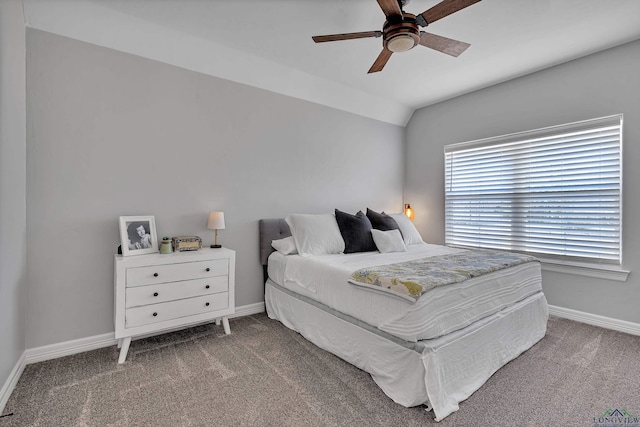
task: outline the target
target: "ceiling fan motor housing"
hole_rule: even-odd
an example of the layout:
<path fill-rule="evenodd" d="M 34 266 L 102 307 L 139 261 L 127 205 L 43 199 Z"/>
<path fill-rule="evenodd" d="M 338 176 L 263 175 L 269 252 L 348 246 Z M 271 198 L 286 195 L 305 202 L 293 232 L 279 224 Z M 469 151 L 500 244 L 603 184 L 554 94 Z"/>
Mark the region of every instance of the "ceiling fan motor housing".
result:
<path fill-rule="evenodd" d="M 402 16 L 393 16 L 388 18 L 383 27 L 383 43 L 385 47 L 392 52 L 402 52 L 410 50 L 420 42 L 420 32 L 418 24 L 416 22 L 416 15 L 404 12 Z"/>

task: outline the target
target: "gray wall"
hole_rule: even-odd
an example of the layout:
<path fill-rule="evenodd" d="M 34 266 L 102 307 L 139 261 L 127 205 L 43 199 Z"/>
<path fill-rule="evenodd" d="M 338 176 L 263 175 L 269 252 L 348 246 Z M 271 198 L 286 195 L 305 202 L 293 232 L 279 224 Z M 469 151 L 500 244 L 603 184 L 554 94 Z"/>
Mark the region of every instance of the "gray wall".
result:
<path fill-rule="evenodd" d="M 640 257 L 640 194 L 635 187 L 640 185 L 640 170 L 637 166 L 640 159 L 640 41 L 630 43 L 416 111 L 406 129 L 407 136 L 405 198 L 416 209 L 416 224 L 426 240 L 435 243 L 444 243 L 443 145 L 621 113 L 624 114 L 624 148 L 623 265 L 633 272 L 625 283 L 559 273 L 543 272 L 543 287 L 550 304 L 618 319 L 640 323 L 640 277 L 636 273 Z"/>
<path fill-rule="evenodd" d="M 1 0 L 0 5 L 0 391 L 25 349 L 25 318 L 24 313 L 26 289 L 26 187 L 25 180 L 26 156 L 25 42 L 24 20 L 21 0 Z"/>
<path fill-rule="evenodd" d="M 27 348 L 113 332 L 113 255 L 119 243 L 118 216 L 154 214 L 159 236 L 198 234 L 209 245 L 214 233 L 205 228 L 209 210 L 225 211 L 226 229 L 219 232 L 220 243 L 237 251 L 236 306 L 260 303 L 263 299 L 262 271 L 258 256 L 258 218 L 283 216 L 289 213 L 322 213 L 338 208 L 351 212 L 368 207 L 401 211 L 404 170 L 404 129 L 356 115 L 35 30 L 27 30 L 27 185 L 28 271 Z"/>

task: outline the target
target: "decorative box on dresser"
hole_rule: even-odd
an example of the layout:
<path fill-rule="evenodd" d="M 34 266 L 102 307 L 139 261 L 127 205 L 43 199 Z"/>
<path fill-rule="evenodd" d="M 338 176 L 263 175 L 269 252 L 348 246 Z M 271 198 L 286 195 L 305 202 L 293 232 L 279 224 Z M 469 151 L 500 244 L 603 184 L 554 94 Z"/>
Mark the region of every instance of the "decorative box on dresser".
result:
<path fill-rule="evenodd" d="M 115 334 L 120 350 L 118 363 L 123 363 L 126 358 L 132 337 L 152 334 L 215 320 L 218 325 L 222 322 L 226 334 L 230 333 L 228 316 L 235 313 L 234 291 L 235 285 L 235 251 L 224 248 L 205 248 L 195 251 L 175 252 L 171 254 L 150 254 L 129 256 L 115 255 Z"/>

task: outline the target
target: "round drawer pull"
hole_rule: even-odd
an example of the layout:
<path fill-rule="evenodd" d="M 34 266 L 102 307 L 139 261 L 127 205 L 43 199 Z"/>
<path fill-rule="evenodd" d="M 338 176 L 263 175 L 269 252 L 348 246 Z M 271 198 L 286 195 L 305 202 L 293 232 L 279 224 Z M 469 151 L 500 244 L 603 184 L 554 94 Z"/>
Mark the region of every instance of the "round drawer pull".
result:
<path fill-rule="evenodd" d="M 210 288 L 210 285 L 206 285 L 205 288 L 208 289 Z"/>
<path fill-rule="evenodd" d="M 207 302 L 206 301 L 205 306 L 209 306 L 210 304 L 211 303 Z"/>
<path fill-rule="evenodd" d="M 159 314 L 156 312 L 154 312 L 153 315 L 155 317 Z"/>
<path fill-rule="evenodd" d="M 154 277 L 158 277 L 158 273 L 154 273 L 153 275 Z"/>
<path fill-rule="evenodd" d="M 207 272 L 211 271 L 210 270 L 210 268 L 208 267 L 204 270 Z"/>
<path fill-rule="evenodd" d="M 158 292 L 154 292 L 153 296 L 156 297 L 159 295 Z"/>

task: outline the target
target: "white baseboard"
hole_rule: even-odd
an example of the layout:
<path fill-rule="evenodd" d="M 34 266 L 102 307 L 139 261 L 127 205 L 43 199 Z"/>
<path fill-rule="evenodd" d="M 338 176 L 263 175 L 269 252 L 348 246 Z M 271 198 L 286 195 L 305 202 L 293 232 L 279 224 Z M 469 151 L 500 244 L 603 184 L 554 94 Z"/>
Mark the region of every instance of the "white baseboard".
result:
<path fill-rule="evenodd" d="M 28 349 L 25 352 L 26 364 L 30 364 L 58 358 L 114 345 L 118 342 L 114 337 L 114 332 L 74 340 Z"/>
<path fill-rule="evenodd" d="M 0 390 L 0 413 L 1 413 L 27 364 L 58 358 L 109 346 L 116 345 L 117 341 L 114 337 L 114 333 L 107 333 L 101 335 L 74 340 L 25 350 L 15 366 L 6 382 Z M 635 335 L 640 335 L 640 324 L 555 306 L 549 304 L 549 314 L 555 316 Z M 229 317 L 241 317 L 265 312 L 265 302 L 261 302 L 236 308 L 235 314 Z"/>
<path fill-rule="evenodd" d="M 33 348 L 25 350 L 11 372 L 8 378 L 0 390 L 0 415 L 2 412 L 7 402 L 26 366 L 26 365 L 80 353 L 118 344 L 113 332 L 104 334 Z M 261 313 L 265 311 L 265 302 L 258 303 L 237 307 L 235 313 L 229 318 L 241 317 Z"/>
<path fill-rule="evenodd" d="M 247 316 L 261 313 L 265 312 L 265 302 L 256 303 L 239 307 L 236 307 L 235 314 L 229 316 L 230 318 Z"/>
<path fill-rule="evenodd" d="M 113 332 L 105 334 L 73 340 L 25 350 L 26 364 L 30 364 L 62 357 L 111 346 L 118 344 Z M 264 302 L 237 307 L 235 312 L 230 318 L 246 316 L 263 312 L 265 311 L 265 306 Z M 136 338 L 143 338 L 149 336 L 158 334 L 149 334 Z M 166 330 L 161 333 L 171 332 Z"/>
<path fill-rule="evenodd" d="M 12 370 L 7 380 L 0 390 L 0 414 L 2 414 L 10 396 L 24 370 L 26 365 L 24 351 L 23 353 Z"/>
<path fill-rule="evenodd" d="M 616 319 L 594 314 L 588 313 L 566 308 L 549 305 L 549 314 L 559 317 L 609 329 L 640 336 L 640 324 L 632 322 Z"/>

